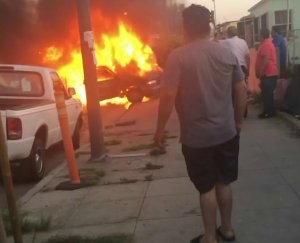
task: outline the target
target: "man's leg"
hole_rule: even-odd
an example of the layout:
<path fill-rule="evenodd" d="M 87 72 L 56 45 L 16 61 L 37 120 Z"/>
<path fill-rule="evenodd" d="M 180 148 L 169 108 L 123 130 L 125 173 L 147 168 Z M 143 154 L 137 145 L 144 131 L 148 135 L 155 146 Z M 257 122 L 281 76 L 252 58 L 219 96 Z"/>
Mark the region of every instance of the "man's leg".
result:
<path fill-rule="evenodd" d="M 232 197 L 232 192 L 230 184 L 227 184 L 219 182 L 216 186 L 216 195 L 221 217 L 221 231 L 224 235 L 228 237 L 232 237 L 234 234 L 232 226 L 231 218 L 232 212 L 232 206 L 233 202 Z"/>
<path fill-rule="evenodd" d="M 214 158 L 215 154 L 214 153 L 215 147 L 203 148 L 191 148 L 182 144 L 182 151 L 185 158 L 188 173 L 191 180 L 194 184 L 200 194 L 199 198 L 201 211 L 202 211 L 204 228 L 205 232 L 204 231 L 205 236 L 201 239 L 201 243 L 216 243 L 216 223 L 217 205 L 217 201 L 214 187 L 216 180 Z"/>
<path fill-rule="evenodd" d="M 270 93 L 271 98 L 270 99 L 270 110 L 272 115 L 275 115 L 276 113 L 276 111 L 274 99 L 274 92 L 276 88 L 277 84 L 277 77 L 272 77 L 270 81 L 271 81 L 270 84 L 271 87 L 270 88 L 271 92 Z"/>
<path fill-rule="evenodd" d="M 272 116 L 275 115 L 275 111 L 274 96 L 274 91 L 276 87 L 277 81 L 277 77 L 267 77 L 264 82 L 265 84 L 265 94 L 266 98 L 265 113 Z"/>
<path fill-rule="evenodd" d="M 202 194 L 200 194 L 200 205 L 203 218 L 204 227 L 205 233 L 205 235 L 201 243 L 213 243 L 217 242 L 216 239 L 216 223 L 217 205 L 217 201 L 215 188 L 213 188 L 213 189 L 206 193 Z"/>
<path fill-rule="evenodd" d="M 215 187 L 217 200 L 220 212 L 221 220 L 221 230 L 222 235 L 229 239 L 234 240 L 234 235 L 231 218 L 232 214 L 233 203 L 233 199 L 231 185 L 230 183 L 236 181 L 238 177 L 238 167 L 239 145 L 239 137 L 238 135 L 226 143 L 220 145 L 217 149 L 217 154 L 216 158 L 218 166 L 219 172 L 219 179 Z"/>
<path fill-rule="evenodd" d="M 267 110 L 267 93 L 266 84 L 266 80 L 265 78 L 261 78 L 260 82 L 261 93 L 263 104 L 263 109 L 262 114 L 265 114 Z"/>

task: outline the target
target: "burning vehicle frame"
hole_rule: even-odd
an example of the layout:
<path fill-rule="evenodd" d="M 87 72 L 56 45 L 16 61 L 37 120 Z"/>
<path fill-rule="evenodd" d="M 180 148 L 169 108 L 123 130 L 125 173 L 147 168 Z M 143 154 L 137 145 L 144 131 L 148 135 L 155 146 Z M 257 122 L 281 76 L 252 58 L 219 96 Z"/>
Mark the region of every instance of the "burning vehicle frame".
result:
<path fill-rule="evenodd" d="M 144 97 L 148 98 L 155 97 L 159 94 L 160 82 L 162 71 L 158 68 L 150 72 L 145 73 L 142 77 L 134 74 L 129 71 L 123 71 L 118 73 L 114 72 L 106 66 L 97 66 L 97 78 L 98 76 L 97 88 L 99 92 L 99 101 L 110 99 L 116 97 L 123 97 L 125 96 L 130 103 L 135 103 L 142 102 Z"/>

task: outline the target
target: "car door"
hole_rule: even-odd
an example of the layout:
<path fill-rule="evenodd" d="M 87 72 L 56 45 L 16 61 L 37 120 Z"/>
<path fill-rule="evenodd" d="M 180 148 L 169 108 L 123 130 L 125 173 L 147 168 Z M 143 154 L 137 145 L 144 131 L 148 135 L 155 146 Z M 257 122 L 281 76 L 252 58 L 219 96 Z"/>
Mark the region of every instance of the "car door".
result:
<path fill-rule="evenodd" d="M 119 85 L 119 81 L 114 72 L 111 71 L 111 70 L 104 66 L 101 66 L 97 67 L 97 87 L 99 95 L 99 101 L 100 101 L 113 98 L 118 97 L 121 95 L 121 89 Z"/>

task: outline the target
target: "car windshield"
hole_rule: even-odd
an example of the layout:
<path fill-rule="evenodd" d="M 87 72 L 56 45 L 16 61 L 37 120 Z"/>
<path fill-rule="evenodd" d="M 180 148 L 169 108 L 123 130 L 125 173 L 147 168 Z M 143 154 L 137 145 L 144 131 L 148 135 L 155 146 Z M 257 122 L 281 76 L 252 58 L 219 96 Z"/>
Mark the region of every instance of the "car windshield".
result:
<path fill-rule="evenodd" d="M 97 79 L 98 81 L 102 81 L 112 79 L 114 79 L 115 75 L 111 70 L 106 67 L 102 66 L 98 66 L 100 67 L 97 67 Z"/>
<path fill-rule="evenodd" d="M 0 96 L 42 96 L 44 92 L 42 78 L 40 74 L 32 72 L 16 71 L 0 71 Z"/>

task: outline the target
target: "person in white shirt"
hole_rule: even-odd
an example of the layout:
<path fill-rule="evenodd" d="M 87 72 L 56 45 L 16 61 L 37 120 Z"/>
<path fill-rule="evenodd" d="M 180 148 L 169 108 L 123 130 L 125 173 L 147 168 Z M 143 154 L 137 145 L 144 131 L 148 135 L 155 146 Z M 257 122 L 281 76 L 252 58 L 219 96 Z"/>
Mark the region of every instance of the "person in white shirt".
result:
<path fill-rule="evenodd" d="M 227 30 L 227 39 L 223 40 L 220 41 L 221 44 L 229 48 L 234 55 L 235 55 L 242 70 L 244 74 L 244 78 L 246 83 L 249 76 L 250 62 L 249 48 L 245 40 L 238 37 L 238 32 L 236 27 L 232 26 L 229 26 Z M 246 110 L 244 116 L 246 118 L 248 114 L 248 110 L 246 106 Z"/>
<path fill-rule="evenodd" d="M 245 75 L 245 81 L 249 75 L 250 59 L 249 52 L 249 48 L 245 40 L 240 38 L 237 36 L 238 32 L 236 27 L 232 26 L 229 26 L 227 30 L 227 39 L 220 41 L 221 44 L 228 47 L 237 58 L 240 65 Z"/>

